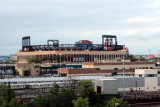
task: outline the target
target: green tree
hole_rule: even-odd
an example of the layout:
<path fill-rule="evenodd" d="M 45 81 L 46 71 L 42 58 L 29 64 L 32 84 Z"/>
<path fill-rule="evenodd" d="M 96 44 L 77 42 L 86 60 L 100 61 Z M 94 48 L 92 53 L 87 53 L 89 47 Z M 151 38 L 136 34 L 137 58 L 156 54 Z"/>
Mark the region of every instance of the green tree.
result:
<path fill-rule="evenodd" d="M 117 72 L 112 72 L 112 76 L 116 76 L 117 74 Z"/>
<path fill-rule="evenodd" d="M 139 60 L 142 61 L 147 61 L 146 58 L 145 58 L 142 56 L 140 56 Z"/>
<path fill-rule="evenodd" d="M 2 107 L 27 107 L 27 103 L 26 105 L 23 101 L 19 101 L 15 98 L 13 98 L 13 100 L 12 98 L 10 102 L 4 101 Z"/>
<path fill-rule="evenodd" d="M 59 63 L 64 62 L 66 58 L 66 56 L 65 55 L 61 55 L 57 54 L 56 56 L 55 54 L 53 60 Z"/>
<path fill-rule="evenodd" d="M 4 98 L 6 91 L 7 85 L 3 83 L 1 83 L 0 86 L 0 105 L 4 104 L 3 103 Z"/>
<path fill-rule="evenodd" d="M 93 84 L 91 80 L 80 80 L 82 81 L 78 81 L 78 85 L 81 89 L 80 95 L 81 93 L 80 97 L 81 96 L 84 98 L 90 98 L 88 99 L 90 104 L 91 106 L 92 104 L 92 106 L 96 104 L 97 94 L 94 90 L 93 88 Z"/>
<path fill-rule="evenodd" d="M 78 86 L 82 88 L 88 88 L 93 86 L 93 85 L 91 80 L 82 80 L 78 81 Z"/>
<path fill-rule="evenodd" d="M 14 68 L 13 73 L 14 76 L 19 75 L 19 72 L 15 69 Z"/>
<path fill-rule="evenodd" d="M 29 70 L 25 70 L 24 72 L 24 76 L 30 76 L 30 71 Z"/>
<path fill-rule="evenodd" d="M 80 97 L 76 100 L 73 100 L 72 102 L 74 105 L 74 107 L 89 107 L 89 105 L 88 98 L 82 99 L 84 98 Z"/>
<path fill-rule="evenodd" d="M 130 62 L 138 61 L 138 59 L 133 57 L 129 59 L 132 61 Z"/>
<path fill-rule="evenodd" d="M 75 97 L 75 91 L 77 88 L 78 80 L 77 80 L 73 77 L 68 77 L 68 79 L 66 81 L 67 84 L 65 84 L 65 88 L 66 86 L 68 90 L 69 89 L 73 94 Z"/>
<path fill-rule="evenodd" d="M 57 85 L 56 81 L 53 85 L 54 86 L 50 89 L 50 93 L 54 95 L 58 95 L 60 87 L 58 83 Z"/>
<path fill-rule="evenodd" d="M 50 95 L 49 93 L 46 97 L 46 101 L 49 103 L 46 103 L 46 107 L 59 107 L 57 106 L 59 102 L 58 103 L 57 97 L 59 96 L 54 96 L 54 95 L 50 93 Z"/>
<path fill-rule="evenodd" d="M 39 96 L 34 97 L 33 102 L 32 102 L 34 107 L 46 107 L 46 101 L 45 97 L 42 97 L 41 95 L 37 95 Z"/>
<path fill-rule="evenodd" d="M 3 107 L 27 107 L 27 103 L 26 105 L 23 101 L 21 101 L 20 102 L 16 99 L 14 91 L 11 89 L 10 83 L 9 81 L 7 85 L 5 84 L 0 84 L 0 105 Z"/>
<path fill-rule="evenodd" d="M 90 88 L 87 88 L 82 92 L 83 98 L 89 98 L 89 104 L 93 106 L 94 105 L 97 103 L 97 94 L 92 87 L 88 87 Z"/>
<path fill-rule="evenodd" d="M 15 99 L 15 94 L 13 90 L 11 89 L 10 82 L 8 82 L 8 86 L 7 84 L 5 91 L 4 92 L 5 96 L 4 94 L 4 100 L 8 102 L 10 102 L 14 97 Z"/>
<path fill-rule="evenodd" d="M 122 100 L 124 99 L 118 98 L 111 98 L 111 100 L 107 101 L 107 103 L 105 107 L 130 107 L 130 106 L 127 101 Z"/>
<path fill-rule="evenodd" d="M 59 101 L 64 103 L 61 103 L 61 106 L 64 107 L 72 107 L 73 106 L 72 101 L 74 99 L 74 95 L 72 91 L 73 90 L 67 89 L 62 89 L 62 91 L 60 97 L 61 101 Z"/>
<path fill-rule="evenodd" d="M 9 106 L 16 107 L 17 107 L 18 103 L 17 99 L 15 98 L 14 98 L 9 102 Z"/>
<path fill-rule="evenodd" d="M 34 58 L 30 58 L 26 61 L 29 63 L 42 63 L 42 60 Z"/>

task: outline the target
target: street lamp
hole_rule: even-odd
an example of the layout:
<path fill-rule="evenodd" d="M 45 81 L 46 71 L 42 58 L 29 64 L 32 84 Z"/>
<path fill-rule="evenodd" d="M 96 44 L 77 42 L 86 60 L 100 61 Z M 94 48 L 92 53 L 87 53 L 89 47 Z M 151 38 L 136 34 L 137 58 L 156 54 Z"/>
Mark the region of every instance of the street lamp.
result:
<path fill-rule="evenodd" d="M 62 54 L 60 52 L 59 56 L 60 54 L 60 76 L 61 74 L 61 56 Z"/>
<path fill-rule="evenodd" d="M 125 74 L 124 76 L 125 68 L 124 61 L 125 59 L 123 54 L 123 96 L 125 94 L 125 90 L 124 83 L 124 78 Z"/>

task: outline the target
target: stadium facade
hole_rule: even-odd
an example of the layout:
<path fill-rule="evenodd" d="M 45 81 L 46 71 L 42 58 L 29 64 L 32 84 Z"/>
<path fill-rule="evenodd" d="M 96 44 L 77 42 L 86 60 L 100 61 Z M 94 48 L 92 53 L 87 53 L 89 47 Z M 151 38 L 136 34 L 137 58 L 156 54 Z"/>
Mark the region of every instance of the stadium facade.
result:
<path fill-rule="evenodd" d="M 54 69 L 53 65 L 59 65 L 60 69 L 62 64 L 72 64 L 70 65 L 82 64 L 82 62 L 114 62 L 118 60 L 122 60 L 123 58 L 127 59 L 129 56 L 128 51 L 129 50 L 123 46 L 125 45 L 118 45 L 117 38 L 116 36 L 112 35 L 102 35 L 102 44 L 92 44 L 94 43 L 88 40 L 78 40 L 80 41 L 73 43 L 75 44 L 59 44 L 59 40 L 49 40 L 47 41 L 47 45 L 30 45 L 30 36 L 23 37 L 22 40 L 22 50 L 18 51 L 17 56 L 17 64 L 16 68 L 19 72 L 19 75 L 22 76 L 24 75 L 24 71 L 27 70 L 31 71 L 31 75 L 39 75 L 42 69 L 42 65 L 44 67 L 46 63 L 49 63 L 50 67 L 49 71 L 50 70 L 57 72 L 58 72 L 58 69 Z M 41 66 L 39 67 L 34 67 L 38 64 L 33 63 L 29 63 L 28 61 L 30 58 L 34 58 L 39 60 L 43 60 L 43 63 L 37 65 Z M 56 60 L 56 58 L 59 58 L 59 60 Z"/>

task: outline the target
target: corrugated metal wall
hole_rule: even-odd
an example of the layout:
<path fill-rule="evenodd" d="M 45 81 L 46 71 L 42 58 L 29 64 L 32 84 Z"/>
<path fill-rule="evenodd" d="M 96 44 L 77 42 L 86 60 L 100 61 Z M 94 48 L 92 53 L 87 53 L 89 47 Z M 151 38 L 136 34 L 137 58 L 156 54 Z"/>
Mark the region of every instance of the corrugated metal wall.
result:
<path fill-rule="evenodd" d="M 141 78 L 124 78 L 124 86 L 125 88 L 136 87 L 136 83 L 137 85 L 137 87 L 144 87 L 144 78 L 143 77 Z M 116 78 L 118 82 L 118 88 L 123 88 L 123 78 Z M 136 82 L 137 80 L 137 84 Z M 159 79 L 159 81 L 160 81 L 160 80 Z"/>

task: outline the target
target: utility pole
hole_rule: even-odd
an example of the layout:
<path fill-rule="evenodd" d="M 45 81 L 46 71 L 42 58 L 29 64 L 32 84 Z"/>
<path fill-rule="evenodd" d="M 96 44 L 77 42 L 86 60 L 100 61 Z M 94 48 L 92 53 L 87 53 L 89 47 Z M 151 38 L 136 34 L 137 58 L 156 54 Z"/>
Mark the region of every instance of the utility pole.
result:
<path fill-rule="evenodd" d="M 125 91 L 124 80 L 125 76 L 124 71 L 125 73 L 125 65 L 124 64 L 125 58 L 123 54 L 123 95 L 125 95 Z"/>
<path fill-rule="evenodd" d="M 62 54 L 60 52 L 59 56 L 60 54 L 60 73 L 59 73 L 61 76 L 61 56 Z"/>
<path fill-rule="evenodd" d="M 136 83 L 135 84 L 136 85 L 136 93 L 135 93 L 135 99 L 137 100 L 137 79 L 136 79 L 136 81 L 135 81 Z M 137 77 L 136 77 L 137 78 Z"/>

